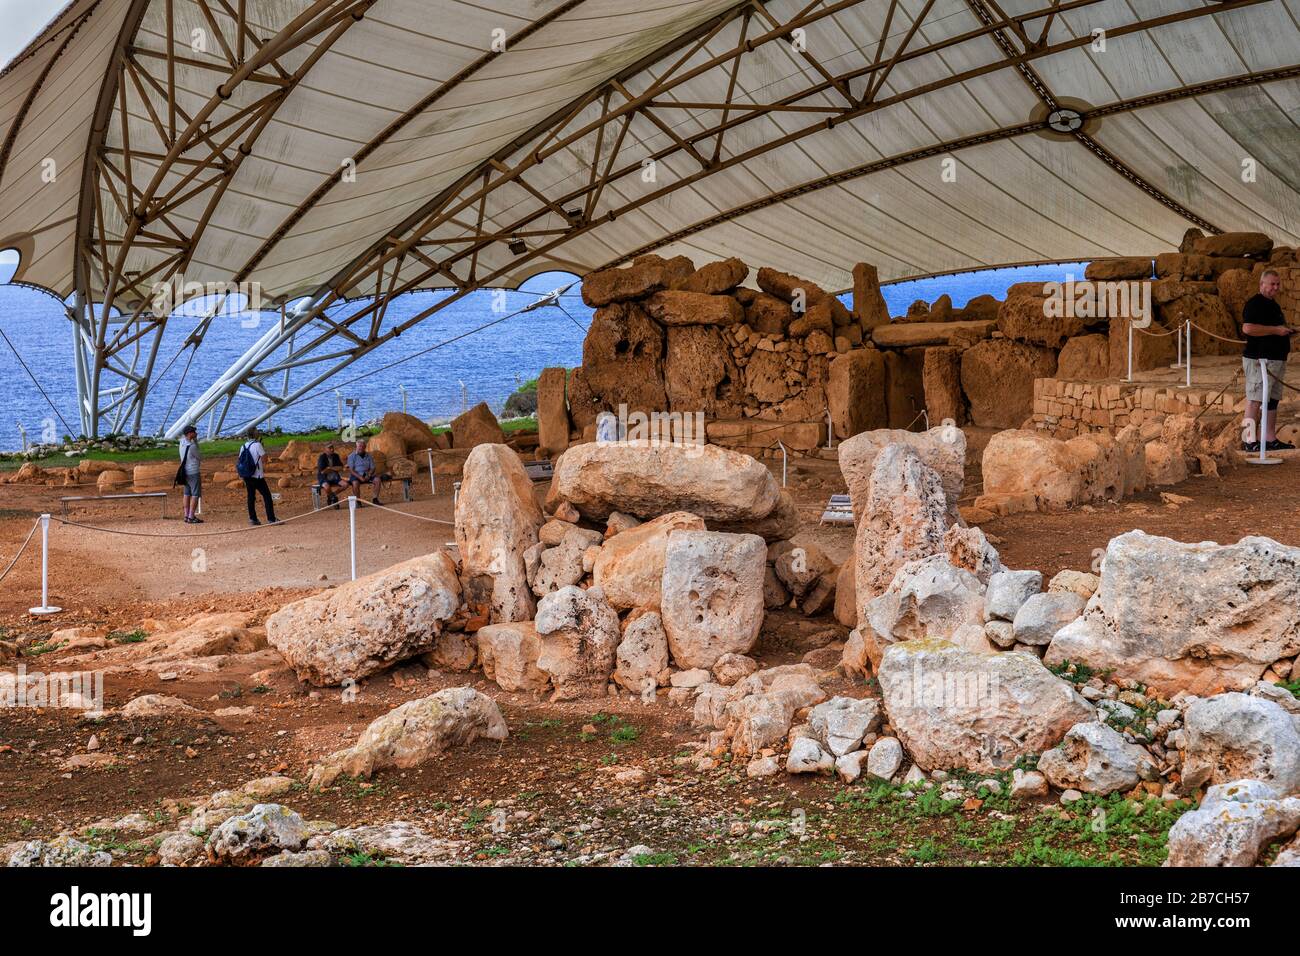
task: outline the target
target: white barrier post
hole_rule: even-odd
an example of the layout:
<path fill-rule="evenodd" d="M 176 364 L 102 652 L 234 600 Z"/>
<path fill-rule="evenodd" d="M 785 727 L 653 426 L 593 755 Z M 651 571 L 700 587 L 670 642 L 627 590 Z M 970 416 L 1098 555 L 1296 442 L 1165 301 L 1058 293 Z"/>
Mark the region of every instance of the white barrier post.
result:
<path fill-rule="evenodd" d="M 432 449 L 427 449 L 428 463 L 431 485 L 431 493 L 436 495 L 436 481 L 432 456 Z"/>
<path fill-rule="evenodd" d="M 42 593 L 40 606 L 28 609 L 30 613 L 36 615 L 46 615 L 60 612 L 63 608 L 49 605 L 48 596 L 48 531 L 51 514 L 45 513 L 40 516 L 41 526 L 42 553 L 41 566 L 41 587 Z"/>
<path fill-rule="evenodd" d="M 453 512 L 457 508 L 458 502 L 458 496 L 461 482 L 453 482 Z"/>
<path fill-rule="evenodd" d="M 356 519 L 357 499 L 355 495 L 349 495 L 349 521 L 350 543 L 351 580 L 355 581 L 357 577 L 356 562 Z"/>
<path fill-rule="evenodd" d="M 1246 458 L 1249 463 L 1262 465 L 1281 464 L 1283 459 L 1278 458 L 1270 458 L 1266 456 L 1267 441 L 1265 437 L 1268 429 L 1268 375 L 1266 359 L 1260 358 L 1259 363 L 1261 378 L 1260 407 L 1260 423 L 1258 437 L 1258 457 L 1254 459 Z"/>
<path fill-rule="evenodd" d="M 788 459 L 787 450 L 782 440 L 778 439 L 778 445 L 781 451 L 783 459 L 782 470 L 782 486 L 785 487 L 787 483 L 787 469 Z"/>
<path fill-rule="evenodd" d="M 1128 335 L 1127 339 L 1128 343 L 1127 374 L 1126 381 L 1132 382 L 1133 378 L 1133 339 L 1134 329 L 1131 317 L 1128 322 Z"/>
<path fill-rule="evenodd" d="M 1186 321 L 1185 336 L 1185 348 L 1184 357 L 1186 369 L 1186 387 L 1190 388 L 1192 384 L 1192 330 L 1190 318 Z"/>

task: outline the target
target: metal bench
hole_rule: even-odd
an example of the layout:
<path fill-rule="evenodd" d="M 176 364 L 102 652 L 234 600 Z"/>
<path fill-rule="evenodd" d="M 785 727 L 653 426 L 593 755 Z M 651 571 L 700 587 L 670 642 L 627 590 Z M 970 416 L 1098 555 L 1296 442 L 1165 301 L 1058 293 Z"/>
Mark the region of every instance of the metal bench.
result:
<path fill-rule="evenodd" d="M 524 463 L 525 470 L 532 481 L 536 482 L 550 480 L 552 479 L 554 470 L 552 461 L 548 460 L 536 460 Z"/>
<path fill-rule="evenodd" d="M 156 498 L 161 499 L 161 516 L 165 518 L 165 509 L 167 492 L 141 492 L 139 493 L 122 493 L 101 495 L 71 496 L 64 496 L 60 498 L 63 516 L 67 518 L 69 502 Z"/>
<path fill-rule="evenodd" d="M 854 521 L 854 515 L 850 496 L 846 494 L 834 494 L 830 499 L 821 517 L 821 524 L 844 525 L 852 525 Z"/>
<path fill-rule="evenodd" d="M 412 491 L 412 478 L 402 478 L 401 481 L 403 489 L 403 500 L 408 502 L 413 500 Z M 320 510 L 320 499 L 321 485 L 318 481 L 311 486 L 311 491 L 313 503 L 313 510 Z M 382 480 L 387 482 L 395 480 L 388 476 L 383 476 Z"/>

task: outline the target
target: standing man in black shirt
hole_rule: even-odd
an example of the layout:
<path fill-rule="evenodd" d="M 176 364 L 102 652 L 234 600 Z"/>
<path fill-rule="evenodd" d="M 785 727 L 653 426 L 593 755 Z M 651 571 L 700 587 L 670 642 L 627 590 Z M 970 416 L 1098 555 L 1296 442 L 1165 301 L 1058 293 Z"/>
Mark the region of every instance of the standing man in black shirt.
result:
<path fill-rule="evenodd" d="M 1267 385 L 1267 400 L 1270 413 L 1265 436 L 1266 451 L 1294 449 L 1294 445 L 1276 439 L 1276 410 L 1282 395 L 1282 382 L 1290 349 L 1290 338 L 1296 331 L 1286 325 L 1281 308 L 1275 299 L 1280 289 L 1280 276 L 1275 270 L 1266 270 L 1261 274 L 1259 292 L 1244 305 L 1242 330 L 1246 343 L 1243 354 L 1243 364 L 1246 382 L 1247 416 L 1252 425 L 1259 421 L 1262 389 Z M 1259 442 L 1243 442 L 1243 451 L 1259 452 Z M 1264 359 L 1268 376 L 1261 374 L 1260 359 Z"/>

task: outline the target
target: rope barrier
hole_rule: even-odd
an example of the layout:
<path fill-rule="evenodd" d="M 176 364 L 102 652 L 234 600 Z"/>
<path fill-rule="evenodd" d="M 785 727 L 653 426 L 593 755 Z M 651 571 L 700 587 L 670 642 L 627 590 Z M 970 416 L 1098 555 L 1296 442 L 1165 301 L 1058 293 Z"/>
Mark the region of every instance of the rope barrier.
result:
<path fill-rule="evenodd" d="M 1300 392 L 1300 388 L 1294 386 L 1275 376 L 1272 372 L 1268 372 L 1269 377 L 1287 389 L 1294 391 Z"/>
<path fill-rule="evenodd" d="M 310 511 L 274 522 L 256 526 L 215 531 L 171 533 L 135 531 L 94 526 L 52 516 L 51 520 L 67 526 L 88 530 L 134 537 L 161 538 L 185 538 L 219 536 L 248 533 L 268 529 L 320 513 L 329 509 L 323 508 Z"/>
<path fill-rule="evenodd" d="M 39 517 L 34 523 L 26 538 L 9 564 L 2 573 L 0 571 L 0 581 L 3 581 L 14 567 L 30 542 L 40 524 Z"/>
<path fill-rule="evenodd" d="M 1237 369 L 1230 380 L 1225 384 L 1209 403 L 1199 412 L 1193 421 L 1196 422 L 1212 408 L 1216 405 L 1218 401 L 1223 395 L 1237 380 L 1241 375 L 1243 369 Z"/>
<path fill-rule="evenodd" d="M 1161 333 L 1149 332 L 1144 328 L 1129 324 L 1132 330 L 1150 337 L 1166 337 L 1177 333 L 1181 330 L 1177 328 Z"/>
<path fill-rule="evenodd" d="M 1229 343 L 1243 345 L 1247 344 L 1245 340 L 1229 338 L 1219 335 L 1204 328 L 1189 320 L 1187 324 L 1212 338 Z"/>
<path fill-rule="evenodd" d="M 427 517 L 414 514 L 358 498 L 358 504 L 366 507 L 375 508 L 417 520 L 446 525 L 454 527 L 455 522 L 446 520 Z"/>

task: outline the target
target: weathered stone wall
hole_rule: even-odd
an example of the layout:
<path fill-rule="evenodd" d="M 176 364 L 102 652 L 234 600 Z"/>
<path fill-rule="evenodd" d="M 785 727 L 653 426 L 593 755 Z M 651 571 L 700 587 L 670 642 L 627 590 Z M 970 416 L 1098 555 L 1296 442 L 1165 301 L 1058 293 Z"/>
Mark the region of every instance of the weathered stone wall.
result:
<path fill-rule="evenodd" d="M 871 429 L 922 427 L 922 420 L 1002 428 L 1034 427 L 1070 436 L 1092 430 L 1123 428 L 1175 403 L 1173 396 L 1036 385 L 1039 380 L 1104 381 L 1125 374 L 1129 324 L 1148 293 L 1153 312 L 1151 326 L 1135 338 L 1135 371 L 1167 365 L 1174 360 L 1175 338 L 1168 332 L 1188 319 L 1221 338 L 1194 332 L 1192 355 L 1235 354 L 1241 308 L 1258 287 L 1259 273 L 1271 266 L 1283 274 L 1282 305 L 1291 321 L 1300 322 L 1300 265 L 1292 248 L 1277 248 L 1261 233 L 1235 233 L 1205 238 L 1192 230 L 1179 251 L 1146 258 L 1100 260 L 1091 264 L 1065 315 L 1053 308 L 1042 283 L 1012 285 L 1004 301 L 981 295 L 957 310 L 945 294 L 932 303 L 914 302 L 906 315 L 890 318 L 873 265 L 855 266 L 852 308 L 808 280 L 763 267 L 753 274 L 757 288 L 745 286 L 752 269 L 736 258 L 697 267 L 685 257 L 640 256 L 629 266 L 592 273 L 583 280 L 583 300 L 596 310 L 583 350 L 583 365 L 571 374 L 567 388 L 570 440 L 591 439 L 599 411 L 702 413 L 710 439 L 760 455 L 773 454 L 778 440 L 803 451 L 827 442 L 827 423 L 837 441 Z M 1140 297 L 1117 304 L 1097 282 L 1123 282 Z M 1201 410 L 1195 393 L 1177 396 L 1178 411 Z M 543 431 L 558 435 L 566 424 L 555 420 Z"/>

